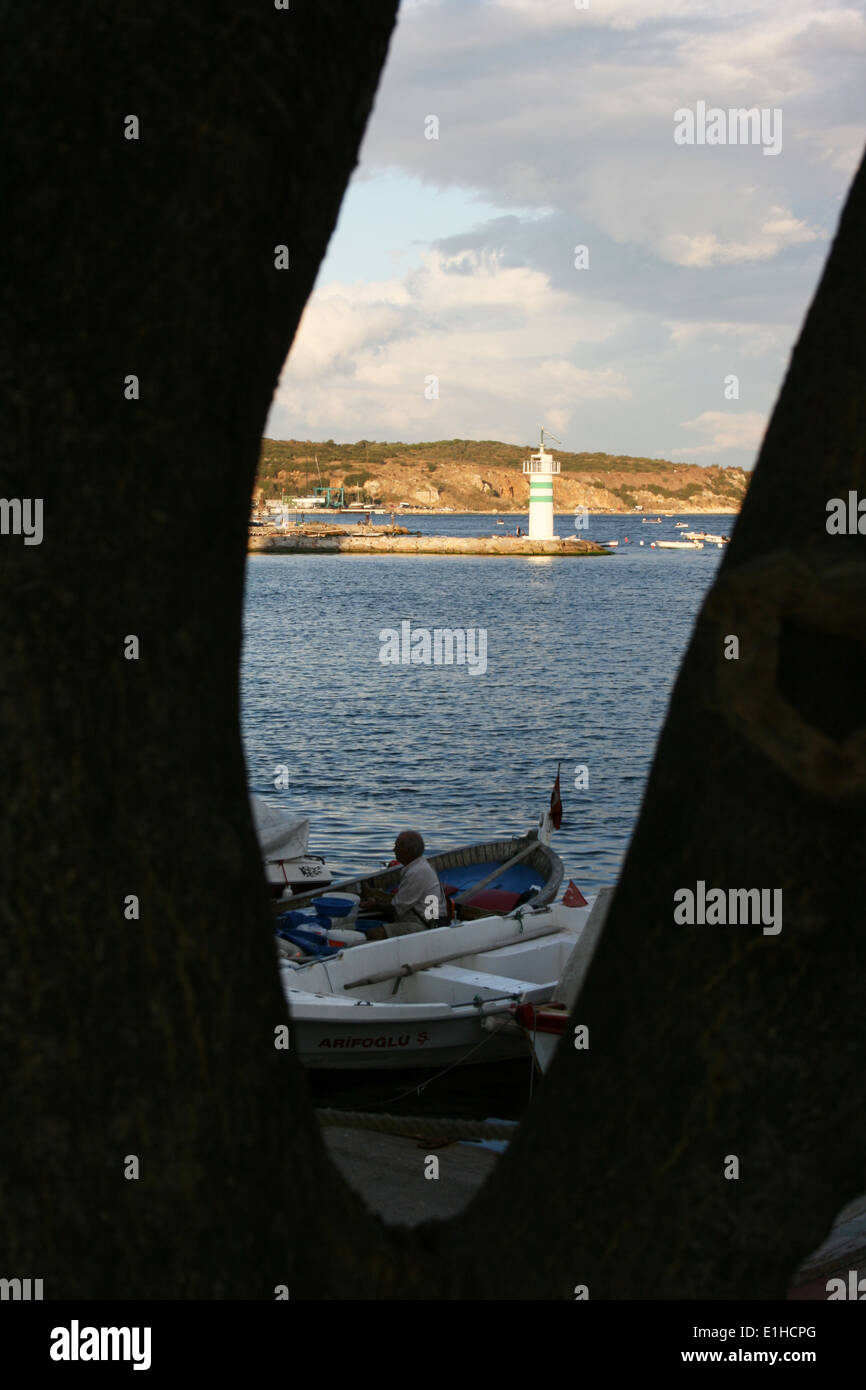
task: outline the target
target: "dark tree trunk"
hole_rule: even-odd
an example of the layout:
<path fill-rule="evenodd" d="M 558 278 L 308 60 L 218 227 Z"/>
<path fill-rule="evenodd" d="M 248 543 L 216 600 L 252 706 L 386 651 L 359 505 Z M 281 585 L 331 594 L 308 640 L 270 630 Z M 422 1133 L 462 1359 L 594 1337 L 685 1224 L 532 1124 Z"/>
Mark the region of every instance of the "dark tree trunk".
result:
<path fill-rule="evenodd" d="M 369 1231 L 357 1201 L 327 1169 L 320 1189 L 336 1222 L 330 1235 L 302 1195 L 326 1160 L 295 1058 L 274 1048 L 274 1027 L 284 1020 L 249 809 L 238 719 L 238 674 L 247 520 L 265 414 L 352 171 L 387 49 L 397 0 L 296 2 L 287 13 L 257 2 L 112 4 L 87 9 L 6 5 L 8 148 L 17 229 L 4 316 L 11 344 L 1 392 L 17 451 L 5 450 L 4 496 L 44 497 L 43 544 L 3 536 L 2 691 L 6 807 L 2 870 L 2 1012 L 8 1122 L 2 1126 L 3 1271 L 44 1277 L 46 1297 L 272 1298 L 275 1284 L 327 1293 L 335 1269 L 354 1293 L 353 1250 L 381 1243 L 373 1229 L 344 1247 L 343 1228 Z M 125 400 L 126 375 L 140 377 L 140 400 Z M 125 920 L 124 900 L 140 897 L 140 921 Z M 140 1180 L 124 1178 L 124 1158 L 139 1156 Z M 140 139 L 123 138 L 128 114 L 140 118 Z M 139 637 L 140 659 L 124 659 L 126 636 Z M 290 269 L 275 269 L 275 247 L 288 245 Z"/>
<path fill-rule="evenodd" d="M 864 485 L 863 176 L 859 177 L 793 362 L 738 529 L 683 666 L 610 922 L 575 1020 L 590 1024 L 590 1051 L 563 1049 L 527 1125 L 466 1218 L 414 1234 L 385 1232 L 327 1163 L 296 1058 L 272 1045 L 284 1016 L 247 796 L 238 720 L 240 621 L 248 507 L 268 403 L 338 212 L 383 63 L 397 0 L 297 3 L 286 13 L 261 4 L 91 4 L 86 17 L 40 1 L 6 6 L 7 157 L 16 227 L 3 309 L 12 349 L 3 360 L 4 496 L 44 498 L 44 543 L 2 536 L 2 734 L 5 800 L 0 907 L 5 1116 L 0 1131 L 1 1264 L 5 1274 L 44 1278 L 46 1298 L 270 1298 L 281 1283 L 296 1297 L 569 1298 L 579 1282 L 596 1298 L 773 1297 L 864 1178 L 861 854 L 864 832 L 863 680 L 855 624 L 864 620 L 863 538 L 826 537 L 825 500 Z M 783 888 L 784 930 L 675 926 L 672 893 L 700 879 L 714 886 Z M 741 661 L 724 661 L 723 635 L 740 634 Z M 275 246 L 289 246 L 290 270 L 274 269 Z M 127 375 L 140 377 L 140 400 L 123 398 Z M 140 139 L 123 138 L 127 115 L 139 116 Z M 740 1157 L 740 1179 L 722 1176 L 729 1154 Z M 127 896 L 140 898 L 140 920 L 125 919 Z M 127 1155 L 139 1157 L 140 1179 L 124 1178 Z M 123 656 L 128 635 L 140 639 L 139 660 Z"/>

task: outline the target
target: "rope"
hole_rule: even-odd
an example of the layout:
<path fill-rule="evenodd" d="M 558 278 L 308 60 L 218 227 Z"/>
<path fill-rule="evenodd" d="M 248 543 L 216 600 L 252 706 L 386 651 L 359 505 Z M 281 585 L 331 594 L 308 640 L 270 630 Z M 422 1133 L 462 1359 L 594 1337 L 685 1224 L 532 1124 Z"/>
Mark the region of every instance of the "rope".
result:
<path fill-rule="evenodd" d="M 323 1107 L 315 1112 L 322 1127 L 344 1127 L 400 1135 L 405 1137 L 434 1139 L 443 1142 L 447 1141 L 488 1139 L 509 1140 L 514 1137 L 518 1122 L 498 1122 L 429 1117 L 403 1117 L 391 1115 L 375 1115 L 362 1112 L 352 1112 Z"/>
<path fill-rule="evenodd" d="M 480 1042 L 474 1045 L 458 1059 L 426 1079 L 412 1086 L 395 1096 L 380 1102 L 371 1102 L 373 1106 L 380 1104 L 389 1104 L 400 1101 L 413 1093 L 419 1096 L 426 1088 L 458 1066 L 463 1065 L 470 1056 L 483 1047 L 504 1028 L 508 1026 L 511 1020 L 509 1016 L 504 1019 L 494 1028 L 487 1032 Z"/>

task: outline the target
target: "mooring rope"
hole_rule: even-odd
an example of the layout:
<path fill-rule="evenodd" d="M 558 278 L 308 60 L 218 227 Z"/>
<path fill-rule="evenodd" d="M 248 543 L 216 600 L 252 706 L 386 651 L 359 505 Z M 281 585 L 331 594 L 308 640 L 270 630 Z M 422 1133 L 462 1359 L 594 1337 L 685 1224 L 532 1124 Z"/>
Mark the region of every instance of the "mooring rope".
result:
<path fill-rule="evenodd" d="M 370 1130 L 413 1138 L 435 1139 L 441 1142 L 463 1140 L 509 1140 L 514 1137 L 518 1122 L 475 1121 L 466 1119 L 400 1116 L 344 1111 L 332 1108 L 322 1108 L 315 1111 L 319 1123 L 324 1127 L 341 1127 Z"/>

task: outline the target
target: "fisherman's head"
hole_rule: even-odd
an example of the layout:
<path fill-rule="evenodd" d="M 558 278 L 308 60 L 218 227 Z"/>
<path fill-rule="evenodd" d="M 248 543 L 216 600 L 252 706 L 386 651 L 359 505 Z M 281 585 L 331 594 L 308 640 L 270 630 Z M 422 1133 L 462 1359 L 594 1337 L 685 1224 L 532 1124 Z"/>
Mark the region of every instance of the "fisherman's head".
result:
<path fill-rule="evenodd" d="M 395 840 L 394 849 L 395 856 L 401 864 L 407 865 L 424 854 L 424 840 L 417 831 L 408 830 L 400 833 Z"/>

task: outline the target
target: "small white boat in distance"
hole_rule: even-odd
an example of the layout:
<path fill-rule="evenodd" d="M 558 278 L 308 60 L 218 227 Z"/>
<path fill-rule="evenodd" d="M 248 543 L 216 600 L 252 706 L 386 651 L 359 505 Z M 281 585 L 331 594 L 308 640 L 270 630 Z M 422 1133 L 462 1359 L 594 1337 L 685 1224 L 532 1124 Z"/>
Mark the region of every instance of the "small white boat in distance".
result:
<path fill-rule="evenodd" d="M 250 794 L 250 805 L 268 883 L 273 897 L 326 888 L 331 883 L 331 875 L 322 856 L 307 854 L 309 819 L 271 804 L 258 795 Z"/>
<path fill-rule="evenodd" d="M 507 916 L 494 916 L 351 947 L 330 958 L 300 965 L 283 959 L 280 963 L 281 984 L 289 1007 L 293 1048 L 308 1068 L 363 1069 L 433 1068 L 453 1064 L 480 1064 L 528 1054 L 528 1039 L 515 1011 L 522 1005 L 542 1006 L 558 995 L 560 979 L 592 917 L 594 897 L 583 907 L 524 907 Z"/>

